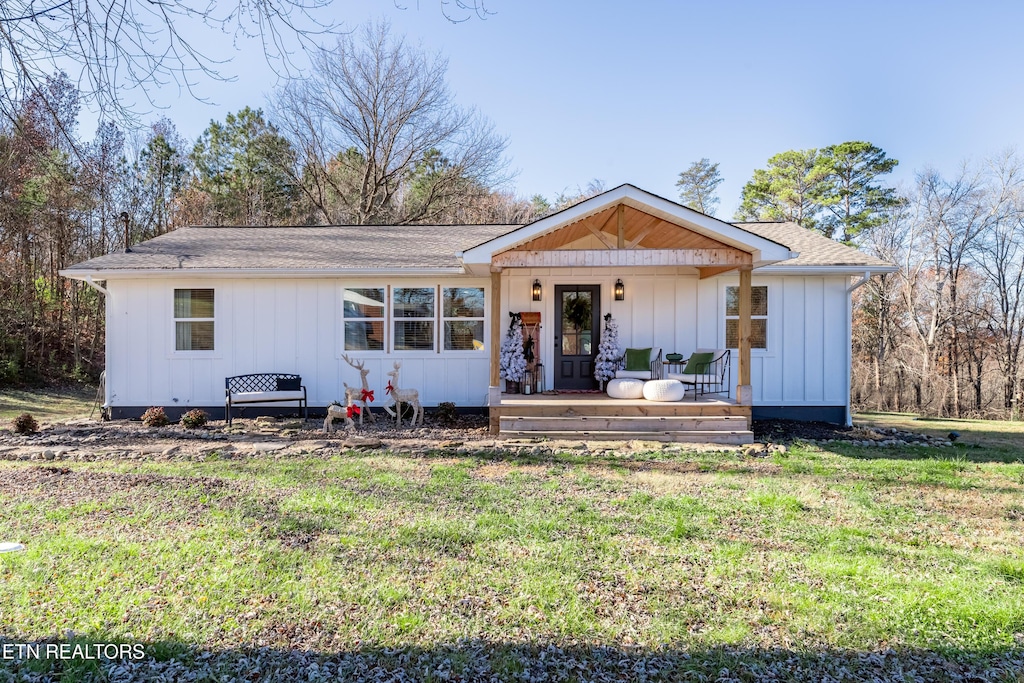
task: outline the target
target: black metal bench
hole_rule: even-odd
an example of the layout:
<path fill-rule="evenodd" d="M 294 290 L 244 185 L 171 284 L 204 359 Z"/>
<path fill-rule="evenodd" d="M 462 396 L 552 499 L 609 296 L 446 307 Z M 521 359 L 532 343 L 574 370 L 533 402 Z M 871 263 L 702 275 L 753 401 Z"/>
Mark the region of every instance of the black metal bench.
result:
<path fill-rule="evenodd" d="M 283 402 L 297 402 L 302 411 L 303 418 L 307 417 L 307 408 L 306 387 L 302 385 L 301 375 L 280 373 L 260 373 L 228 377 L 225 381 L 225 391 L 226 421 L 230 425 L 232 421 L 232 406 L 240 404 Z"/>

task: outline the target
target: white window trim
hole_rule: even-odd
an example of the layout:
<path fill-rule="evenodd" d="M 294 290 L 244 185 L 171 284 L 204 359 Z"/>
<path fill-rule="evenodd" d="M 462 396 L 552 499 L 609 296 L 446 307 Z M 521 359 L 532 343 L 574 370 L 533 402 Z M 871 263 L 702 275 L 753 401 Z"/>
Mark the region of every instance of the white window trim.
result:
<path fill-rule="evenodd" d="M 769 355 L 771 350 L 770 335 L 771 324 L 770 320 L 772 308 L 771 293 L 772 288 L 767 284 L 752 284 L 752 289 L 756 287 L 762 287 L 766 290 L 765 295 L 768 313 L 764 315 L 751 315 L 751 321 L 759 319 L 765 320 L 765 347 L 751 347 L 751 354 Z M 738 347 L 728 347 L 727 321 L 740 319 L 738 315 L 731 315 L 727 314 L 728 306 L 728 289 L 733 288 L 738 289 L 739 285 L 727 285 L 723 289 L 723 308 L 722 339 L 723 347 L 738 351 Z"/>
<path fill-rule="evenodd" d="M 170 317 L 171 321 L 170 340 L 170 352 L 169 357 L 204 358 L 222 358 L 219 352 L 221 345 L 218 339 L 220 326 L 217 322 L 216 317 L 219 310 L 217 288 L 212 286 L 192 286 L 190 287 L 172 287 L 170 291 Z M 202 318 L 179 318 L 175 316 L 175 292 L 179 290 L 199 290 L 202 289 L 209 289 L 213 291 L 213 299 L 214 317 Z M 177 322 L 210 322 L 214 323 L 213 349 L 177 349 Z"/>
<path fill-rule="evenodd" d="M 404 356 L 431 354 L 435 355 L 439 353 L 439 304 L 440 288 L 437 284 L 428 285 L 412 283 L 393 286 L 389 287 L 388 314 L 389 323 L 391 327 L 387 349 L 391 353 Z M 398 289 L 432 289 L 434 293 L 433 302 L 433 312 L 431 316 L 416 317 L 408 316 L 397 317 L 394 312 L 394 298 Z M 417 322 L 420 321 L 432 321 L 432 347 L 428 349 L 397 349 L 394 345 L 396 336 L 394 327 L 400 322 Z"/>
<path fill-rule="evenodd" d="M 488 349 L 488 289 L 481 285 L 449 284 L 442 283 L 439 287 L 440 303 L 438 307 L 439 320 L 438 333 L 440 340 L 438 347 L 440 353 L 448 356 L 477 358 L 486 356 Z M 444 316 L 444 304 L 443 293 L 445 289 L 478 289 L 482 291 L 483 303 L 483 315 L 472 317 L 450 317 Z M 482 341 L 484 345 L 482 349 L 444 349 L 444 329 L 445 323 L 450 321 L 473 322 L 483 322 L 483 328 Z"/>
<path fill-rule="evenodd" d="M 388 329 L 389 322 L 389 303 L 390 289 L 387 285 L 376 284 L 348 283 L 341 286 L 340 295 L 340 333 L 341 341 L 340 346 L 341 350 L 337 355 L 338 359 L 344 354 L 371 355 L 388 353 L 391 335 Z M 383 291 L 384 300 L 381 304 L 382 313 L 381 317 L 367 317 L 353 318 L 345 316 L 345 291 L 351 289 L 373 289 Z M 367 349 L 345 349 L 346 339 L 345 322 L 374 322 L 379 320 L 382 324 L 383 345 L 381 350 Z"/>
<path fill-rule="evenodd" d="M 468 282 L 446 279 L 429 282 L 409 282 L 385 283 L 365 280 L 345 281 L 339 284 L 335 290 L 335 309 L 339 312 L 336 321 L 336 358 L 340 360 L 343 355 L 357 357 L 380 358 L 389 356 L 408 357 L 446 356 L 456 358 L 487 358 L 491 342 L 489 321 L 491 315 L 490 286 L 480 281 Z M 344 313 L 344 293 L 346 289 L 383 289 L 385 293 L 384 318 L 345 318 Z M 434 322 L 433 346 L 432 350 L 399 350 L 394 348 L 394 323 L 403 320 L 428 320 Z M 443 290 L 449 288 L 474 288 L 483 290 L 484 304 L 484 317 L 444 317 Z M 345 321 L 383 320 L 385 340 L 384 348 L 380 350 L 345 350 Z M 433 289 L 435 293 L 434 312 L 433 317 L 413 318 L 397 318 L 394 314 L 394 293 L 396 289 Z M 483 350 L 444 350 L 443 326 L 446 321 L 483 321 Z"/>

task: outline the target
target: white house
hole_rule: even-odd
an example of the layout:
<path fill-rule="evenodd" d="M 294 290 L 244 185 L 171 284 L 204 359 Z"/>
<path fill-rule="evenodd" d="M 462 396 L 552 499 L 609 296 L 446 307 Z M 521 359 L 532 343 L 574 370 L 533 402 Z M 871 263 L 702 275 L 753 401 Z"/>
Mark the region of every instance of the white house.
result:
<path fill-rule="evenodd" d="M 113 417 L 135 417 L 151 406 L 165 406 L 170 415 L 196 406 L 221 416 L 226 377 L 263 371 L 301 374 L 311 409 L 343 399 L 343 382 L 357 387 L 360 374 L 341 358 L 344 353 L 365 363 L 379 405 L 393 362 L 401 361 L 401 385 L 418 389 L 424 406 L 450 401 L 461 407 L 490 407 L 493 425 L 512 400 L 501 395 L 497 359 L 509 312 L 539 312 L 541 320 L 535 349 L 546 370 L 541 389 L 554 390 L 594 386 L 590 373 L 599 330 L 587 330 L 587 340 L 562 327 L 561 302 L 580 295 L 592 298 L 595 322 L 608 312 L 619 322 L 622 347 L 658 347 L 687 356 L 696 348 L 732 348 L 731 386 L 721 400 L 745 418 L 784 417 L 849 422 L 851 331 L 850 293 L 873 274 L 895 271 L 893 266 L 791 223 L 726 223 L 626 184 L 527 225 L 409 226 L 185 227 L 132 247 L 72 266 L 61 274 L 90 283 L 107 296 L 106 403 Z"/>

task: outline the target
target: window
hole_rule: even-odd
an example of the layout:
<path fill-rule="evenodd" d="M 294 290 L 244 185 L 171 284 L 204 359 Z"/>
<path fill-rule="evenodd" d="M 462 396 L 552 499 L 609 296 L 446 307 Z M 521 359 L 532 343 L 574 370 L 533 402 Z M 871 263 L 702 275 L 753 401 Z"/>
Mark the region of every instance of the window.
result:
<path fill-rule="evenodd" d="M 751 286 L 751 335 L 750 340 L 752 349 L 767 349 L 768 290 L 767 286 Z M 739 286 L 727 286 L 726 291 L 726 347 L 733 349 L 738 348 L 739 336 Z"/>
<path fill-rule="evenodd" d="M 435 305 L 435 288 L 394 288 L 392 307 L 394 321 L 393 349 L 397 351 L 428 351 L 434 349 Z"/>
<path fill-rule="evenodd" d="M 462 287 L 460 288 L 443 288 L 443 320 L 444 350 L 484 350 L 484 289 L 475 287 Z"/>
<path fill-rule="evenodd" d="M 214 289 L 174 289 L 175 349 L 179 351 L 209 351 L 214 349 Z"/>
<path fill-rule="evenodd" d="M 379 351 L 385 349 L 384 340 L 385 295 L 383 288 L 345 288 L 343 306 L 345 350 L 368 350 Z"/>

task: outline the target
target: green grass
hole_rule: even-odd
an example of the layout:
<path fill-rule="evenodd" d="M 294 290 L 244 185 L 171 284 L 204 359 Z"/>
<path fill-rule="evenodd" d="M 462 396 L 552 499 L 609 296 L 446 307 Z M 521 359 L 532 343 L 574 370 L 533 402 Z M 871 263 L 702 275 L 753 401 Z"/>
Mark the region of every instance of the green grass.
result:
<path fill-rule="evenodd" d="M 7 427 L 14 418 L 24 412 L 30 412 L 39 422 L 53 422 L 88 416 L 93 407 L 96 391 L 95 387 L 83 386 L 57 390 L 37 391 L 13 389 L 0 389 L 0 427 Z"/>
<path fill-rule="evenodd" d="M 604 643 L 705 649 L 728 645 L 764 649 L 795 643 L 811 648 L 866 650 L 891 647 L 987 654 L 1015 648 L 1024 631 L 1023 464 L 974 463 L 961 458 L 882 458 L 879 450 L 845 447 L 839 452 L 797 447 L 771 461 L 742 461 L 739 455 L 700 456 L 701 468 L 691 467 L 687 454 L 635 462 L 551 458 L 541 461 L 480 455 L 439 459 L 353 453 L 326 460 L 252 460 L 142 463 L 110 462 L 71 464 L 72 474 L 51 474 L 30 463 L 0 463 L 0 527 L 29 550 L 0 558 L 0 632 L 21 638 L 58 637 L 68 631 L 216 649 L 250 643 L 329 650 L 363 644 L 420 647 L 466 639 Z"/>

